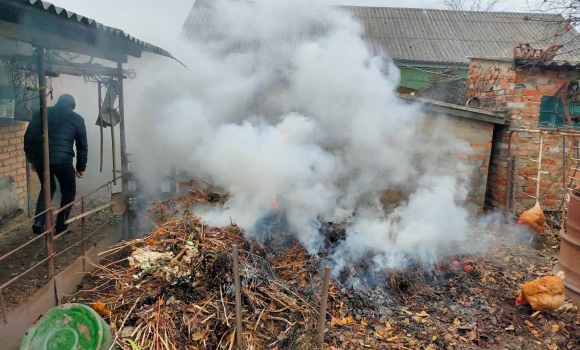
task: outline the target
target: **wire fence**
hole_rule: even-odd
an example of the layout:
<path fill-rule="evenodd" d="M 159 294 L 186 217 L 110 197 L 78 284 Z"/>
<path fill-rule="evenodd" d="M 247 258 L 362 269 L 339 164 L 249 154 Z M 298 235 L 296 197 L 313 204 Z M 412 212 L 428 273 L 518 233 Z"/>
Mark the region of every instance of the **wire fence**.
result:
<path fill-rule="evenodd" d="M 69 207 L 73 207 L 72 216 L 66 223 L 70 223 L 66 231 L 56 234 L 54 227 L 50 227 L 44 232 L 29 239 L 8 251 L 4 251 L 0 256 L 0 264 L 4 264 L 17 257 L 21 267 L 20 272 L 8 275 L 10 279 L 0 284 L 0 304 L 4 321 L 7 322 L 7 307 L 3 293 L 10 287 L 27 275 L 45 265 L 47 266 L 45 284 L 55 275 L 54 262 L 56 258 L 63 255 L 76 247 L 81 247 L 81 255 L 85 258 L 87 242 L 112 221 L 95 222 L 88 230 L 90 220 L 94 216 L 116 204 L 112 201 L 103 205 L 104 200 L 101 192 L 105 189 L 111 193 L 111 185 L 122 177 L 122 175 L 81 196 L 68 205 L 61 208 L 52 207 L 43 212 L 1 232 L 0 238 L 15 234 L 19 234 L 23 227 L 30 224 L 41 215 L 56 215 Z M 39 247 L 35 245 L 44 240 L 44 245 L 31 257 L 30 252 L 22 254 L 27 247 L 35 246 L 33 251 Z M 80 237 L 74 237 L 73 241 L 66 239 L 73 230 L 80 233 Z M 38 257 L 43 250 L 45 257 L 37 262 Z M 4 272 L 9 270 L 11 266 L 0 267 Z M 59 252 L 55 251 L 56 243 L 59 243 Z M 90 200 L 93 205 L 87 206 Z"/>

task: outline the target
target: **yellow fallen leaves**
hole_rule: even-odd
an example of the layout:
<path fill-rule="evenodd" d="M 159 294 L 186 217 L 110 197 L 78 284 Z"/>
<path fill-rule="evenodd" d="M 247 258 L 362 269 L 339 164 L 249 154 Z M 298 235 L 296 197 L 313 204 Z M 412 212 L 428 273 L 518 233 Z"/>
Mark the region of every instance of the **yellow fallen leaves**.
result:
<path fill-rule="evenodd" d="M 192 340 L 194 341 L 198 341 L 203 339 L 204 337 L 204 333 L 200 332 L 197 332 L 192 335 Z"/>
<path fill-rule="evenodd" d="M 98 300 L 92 304 L 91 307 L 94 311 L 95 311 L 102 317 L 106 316 L 111 312 L 101 300 Z"/>
<path fill-rule="evenodd" d="M 355 320 L 352 316 L 348 316 L 350 317 L 347 317 L 340 319 L 333 317 L 331 319 L 331 324 L 334 326 L 343 326 L 347 324 L 353 324 L 356 322 Z"/>

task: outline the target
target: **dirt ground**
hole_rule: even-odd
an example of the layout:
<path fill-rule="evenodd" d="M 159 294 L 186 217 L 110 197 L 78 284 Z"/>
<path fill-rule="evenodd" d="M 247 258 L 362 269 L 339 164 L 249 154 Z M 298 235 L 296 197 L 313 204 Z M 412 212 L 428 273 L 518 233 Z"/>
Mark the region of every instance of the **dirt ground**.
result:
<path fill-rule="evenodd" d="M 331 327 L 327 337 L 331 349 L 393 348 L 406 349 L 580 349 L 580 313 L 569 301 L 559 310 L 552 312 L 544 312 L 534 318 L 530 306 L 516 307 L 514 302 L 523 283 L 551 274 L 559 252 L 559 239 L 555 230 L 551 230 L 534 246 L 528 245 L 526 235 L 518 234 L 510 224 L 474 228 L 470 234 L 473 245 L 482 247 L 482 255 L 456 257 L 461 263 L 461 268 L 456 268 L 447 261 L 429 271 L 417 266 L 401 271 L 393 271 L 377 276 L 374 281 L 360 280 L 350 287 L 342 287 L 338 282 L 331 291 Z M 472 270 L 465 272 L 463 266 L 473 266 Z"/>
<path fill-rule="evenodd" d="M 0 262 L 0 286 L 44 259 L 46 255 L 46 248 L 45 239 L 41 238 L 8 258 Z M 2 291 L 5 307 L 7 312 L 29 298 L 48 281 L 46 264 L 43 264 L 24 276 Z M 96 233 L 86 240 L 86 250 L 103 238 L 102 228 L 116 224 L 117 219 L 112 216 L 110 210 L 105 210 L 87 219 L 86 224 L 86 237 L 96 231 Z M 0 257 L 37 236 L 32 233 L 32 223 L 25 223 L 23 226 L 5 235 L 0 235 Z M 55 272 L 57 273 L 66 267 L 82 254 L 82 244 L 78 245 L 55 258 Z M 81 227 L 78 227 L 55 242 L 55 253 L 58 253 L 82 240 Z M 90 196 L 86 205 L 87 210 L 106 204 L 111 199 L 106 187 L 100 191 Z M 29 219 L 24 215 L 22 215 L 4 227 L 0 228 L 0 232 L 4 232 Z M 80 213 L 80 205 L 75 205 L 71 217 Z M 54 203 L 58 203 L 59 198 L 55 198 Z"/>
<path fill-rule="evenodd" d="M 559 310 L 535 315 L 529 306 L 515 307 L 515 300 L 521 284 L 551 274 L 559 252 L 559 239 L 556 230 L 549 230 L 534 244 L 527 243 L 529 236 L 506 220 L 476 224 L 470 229 L 468 246 L 473 247 L 473 254 L 446 258 L 435 266 L 411 266 L 401 270 L 387 270 L 371 273 L 371 268 L 364 261 L 346 270 L 331 281 L 325 349 L 580 349 L 580 316 L 578 308 L 567 302 Z M 267 236 L 261 249 L 252 243 L 245 244 L 242 256 L 257 256 L 255 251 L 263 250 L 266 258 L 250 268 L 260 271 L 281 285 L 290 286 L 291 294 L 305 304 L 318 305 L 320 300 L 321 272 L 326 255 L 344 232 L 338 227 L 324 227 L 323 232 L 327 238 L 327 251 L 318 256 L 312 256 L 290 235 L 278 230 L 276 223 L 282 220 L 267 222 Z M 243 331 L 246 339 L 264 335 L 255 331 L 269 329 L 264 342 L 267 349 L 305 349 L 303 344 L 312 342 L 315 336 L 315 319 L 310 315 L 308 319 L 298 320 L 291 304 L 281 310 L 274 304 L 261 311 L 256 309 L 245 315 L 251 327 Z M 174 315 L 193 306 L 195 312 L 204 301 L 195 297 L 201 293 L 185 283 L 185 289 L 145 284 L 161 282 L 155 279 L 133 288 L 133 292 L 153 294 L 138 308 L 149 326 L 163 314 Z M 129 304 L 115 305 L 120 297 L 112 290 L 105 290 L 98 294 L 92 293 L 107 275 L 103 271 L 85 280 L 84 290 L 72 297 L 71 301 L 91 303 L 100 297 L 115 315 L 109 319 L 117 323 L 124 318 Z M 214 331 L 231 334 L 225 307 L 233 308 L 229 292 L 216 307 L 217 316 L 222 305 L 225 319 L 217 322 Z M 194 335 L 186 340 L 188 344 L 204 339 L 204 334 L 215 334 L 202 324 L 192 322 L 186 330 Z M 133 271 L 118 261 L 125 261 L 122 255 L 112 258 L 108 269 L 116 268 L 115 276 L 126 274 L 129 282 Z M 245 282 L 248 276 L 242 275 L 244 294 L 252 288 L 263 290 L 265 284 Z M 231 266 L 224 269 L 224 288 L 231 289 Z M 182 346 L 193 349 L 209 349 L 204 340 L 202 345 Z M 130 244 L 140 245 L 157 244 L 152 241 L 140 240 Z M 245 298 L 241 302 L 248 308 L 257 301 Z M 277 317 L 261 315 L 266 309 Z M 182 335 L 179 326 L 171 331 Z M 455 259 L 461 266 L 452 264 Z M 223 246 L 230 246 L 225 240 Z"/>

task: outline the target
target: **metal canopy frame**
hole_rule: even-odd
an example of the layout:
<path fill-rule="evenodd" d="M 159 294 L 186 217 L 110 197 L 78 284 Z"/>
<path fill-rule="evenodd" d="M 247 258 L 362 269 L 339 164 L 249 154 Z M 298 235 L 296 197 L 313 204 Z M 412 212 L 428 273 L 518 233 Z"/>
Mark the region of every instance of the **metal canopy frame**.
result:
<path fill-rule="evenodd" d="M 89 56 L 101 58 L 116 62 L 127 63 L 127 55 L 140 58 L 143 52 L 149 52 L 168 57 L 174 58 L 169 52 L 161 48 L 139 40 L 118 29 L 106 26 L 91 19 L 39 0 L 0 0 L 0 37 L 9 38 L 45 48 L 74 52 Z"/>
<path fill-rule="evenodd" d="M 46 216 L 46 225 L 48 232 L 46 239 L 48 271 L 49 278 L 54 277 L 54 254 L 53 249 L 54 233 L 53 226 L 55 209 L 51 207 L 49 153 L 47 114 L 47 85 L 46 76 L 61 74 L 76 76 L 98 76 L 114 78 L 118 83 L 120 142 L 122 181 L 122 192 L 127 202 L 128 184 L 128 159 L 126 150 L 124 104 L 123 81 L 127 72 L 123 71 L 123 63 L 127 63 L 127 56 L 141 57 L 142 52 L 149 52 L 172 58 L 170 53 L 160 48 L 138 40 L 117 29 L 106 27 L 92 20 L 39 0 L 0 0 L 0 37 L 30 44 L 34 47 L 35 53 L 26 69 L 38 74 L 40 109 L 43 131 L 43 150 L 45 201 L 47 207 Z M 46 62 L 46 49 L 65 51 L 83 55 L 105 59 L 116 63 L 116 68 L 93 64 L 81 64 L 69 62 Z M 126 240 L 129 235 L 128 211 L 124 212 L 123 219 L 123 235 Z M 112 174 L 116 182 L 116 173 Z"/>

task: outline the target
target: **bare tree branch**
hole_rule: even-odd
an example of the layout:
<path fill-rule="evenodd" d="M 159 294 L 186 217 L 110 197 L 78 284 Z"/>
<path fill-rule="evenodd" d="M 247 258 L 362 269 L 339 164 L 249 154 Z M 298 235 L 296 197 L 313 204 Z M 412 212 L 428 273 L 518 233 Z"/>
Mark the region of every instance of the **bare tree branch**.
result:
<path fill-rule="evenodd" d="M 492 11 L 496 5 L 504 0 L 472 0 L 469 2 L 466 0 L 443 0 L 442 4 L 445 8 L 450 10 L 469 11 Z"/>

